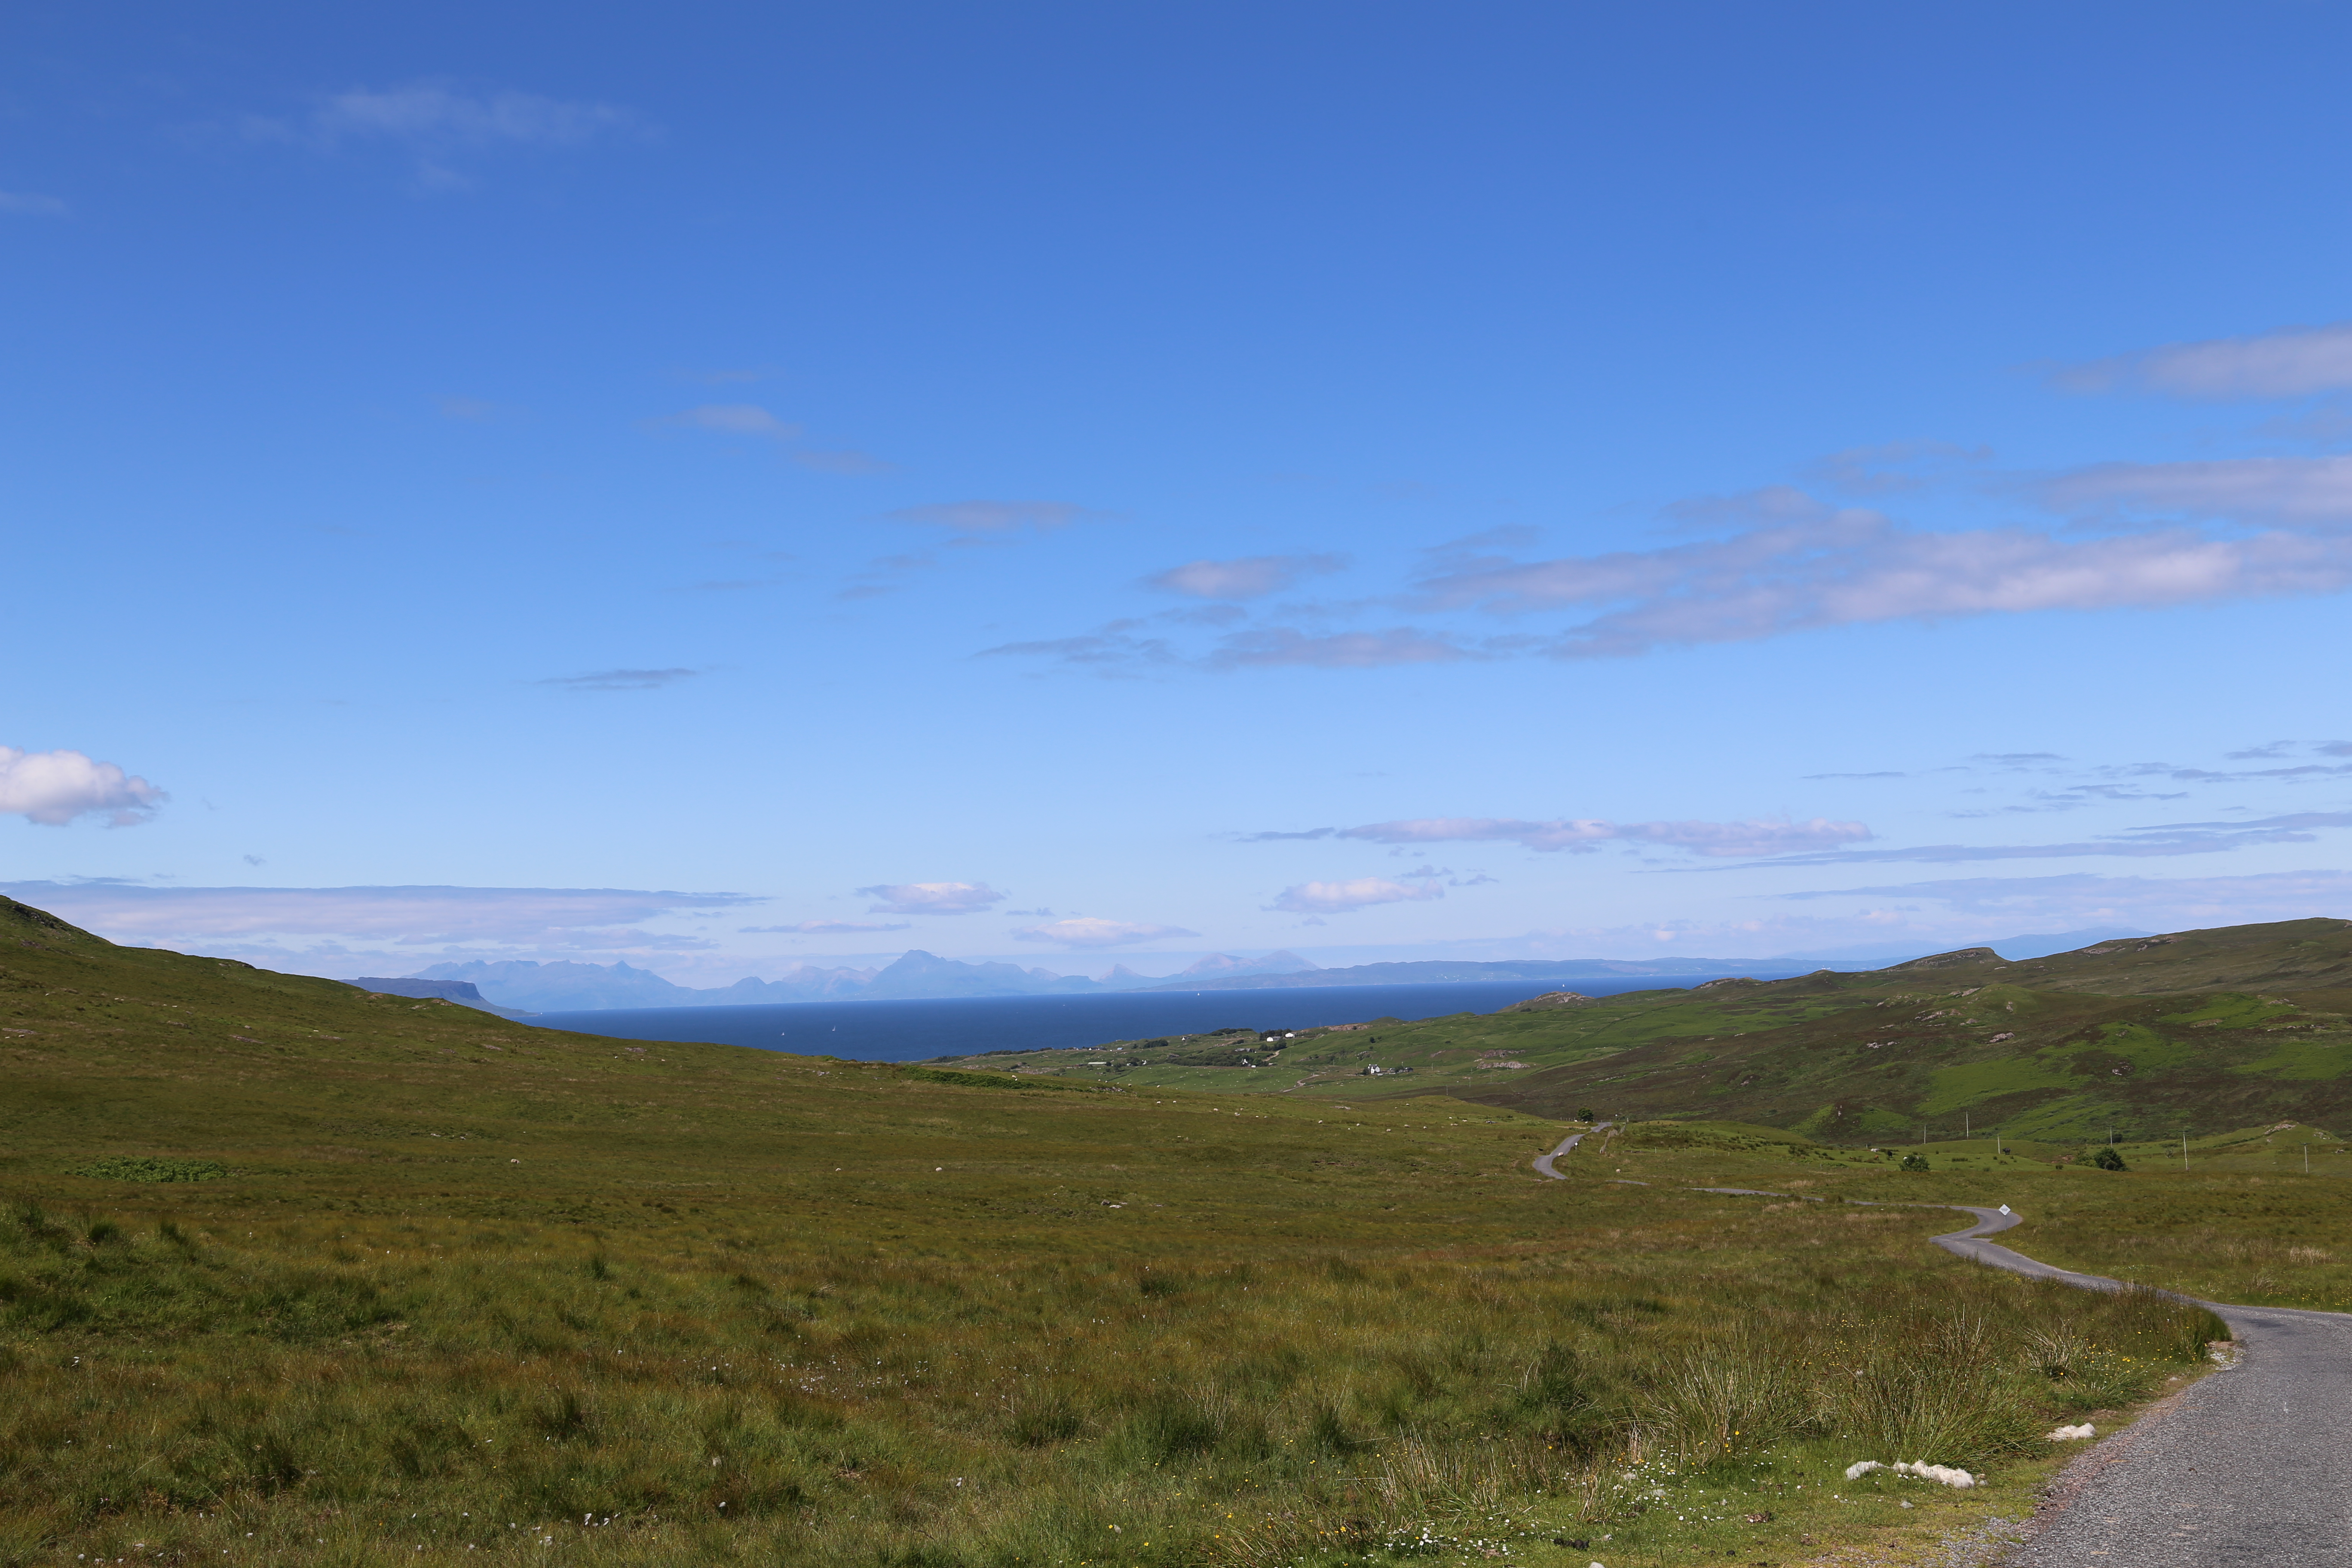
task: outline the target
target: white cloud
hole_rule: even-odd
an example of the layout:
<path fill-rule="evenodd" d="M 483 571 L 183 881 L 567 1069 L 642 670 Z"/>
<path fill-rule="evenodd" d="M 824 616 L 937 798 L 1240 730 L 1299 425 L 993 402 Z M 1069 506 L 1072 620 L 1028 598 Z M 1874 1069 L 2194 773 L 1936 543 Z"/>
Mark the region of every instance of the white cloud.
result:
<path fill-rule="evenodd" d="M 982 911 L 1007 896 L 984 885 L 961 882 L 926 883 L 869 886 L 855 889 L 860 895 L 877 900 L 867 910 L 873 913 L 950 915 Z"/>
<path fill-rule="evenodd" d="M 1267 908 L 1276 910 L 1313 915 L 1346 912 L 1382 904 L 1443 899 L 1444 888 L 1433 879 L 1406 884 L 1376 877 L 1336 881 L 1311 881 L 1285 889 Z"/>
<path fill-rule="evenodd" d="M 654 425 L 692 427 L 727 434 L 753 436 L 781 442 L 795 441 L 803 434 L 803 427 L 782 421 L 759 405 L 703 405 L 653 421 Z"/>
<path fill-rule="evenodd" d="M 2061 369 L 2053 378 L 2059 386 L 2084 393 L 2135 388 L 2205 400 L 2293 397 L 2352 386 L 2352 322 L 2293 328 L 2263 334 L 2178 343 Z"/>
<path fill-rule="evenodd" d="M 1061 527 L 1076 521 L 1108 518 L 1111 514 L 1057 501 L 975 500 L 905 508 L 884 514 L 887 520 L 930 524 L 968 531 L 999 531 L 1026 527 L 1043 530 Z"/>
<path fill-rule="evenodd" d="M 2143 826 L 2086 841 L 2000 845 L 1934 845 L 1877 849 L 1838 849 L 1794 854 L 1768 863 L 1776 866 L 1910 862 L 1937 863 L 2099 857 L 2145 858 L 2224 852 L 2274 844 L 2315 842 L 2319 829 L 2352 827 L 2352 812 L 2315 812 L 2250 820 L 2239 823 L 2203 822 Z"/>
<path fill-rule="evenodd" d="M 2352 542 L 2282 532 L 2221 539 L 2184 528 L 2072 541 L 2022 529 L 1928 532 L 1901 529 L 1877 512 L 1854 509 L 1797 523 L 1667 548 L 1527 563 L 1506 560 L 1449 561 L 1421 584 L 1428 605 L 1513 616 L 1589 605 L 1601 612 L 1540 644 L 1537 650 L 1565 658 L 1631 656 L 1661 647 L 1745 641 L 1826 626 L 1994 614 L 2156 606 L 2336 591 L 2352 584 Z"/>
<path fill-rule="evenodd" d="M 740 927 L 738 931 L 745 933 L 772 933 L 799 935 L 880 933 L 909 930 L 909 925 L 904 922 L 880 923 L 862 923 L 835 921 L 812 921 L 785 925 Z"/>
<path fill-rule="evenodd" d="M 85 815 L 105 815 L 110 826 L 128 826 L 147 821 L 168 796 L 158 787 L 110 763 L 97 762 L 80 752 L 66 750 L 34 752 L 0 745 L 0 814 L 21 815 L 35 824 L 62 826 Z"/>
<path fill-rule="evenodd" d="M 573 146 L 614 135 L 643 133 L 645 123 L 635 112 L 611 104 L 562 100 L 511 90 L 470 95 L 430 81 L 384 89 L 354 88 L 328 97 L 312 116 L 310 128 L 320 138 L 331 142 L 350 139 L 382 139 L 430 147 L 480 146 L 499 143 L 538 146 Z M 268 136 L 270 122 L 255 122 L 257 132 Z"/>
<path fill-rule="evenodd" d="M 62 216 L 68 212 L 67 204 L 58 197 L 39 194 L 0 191 L 0 212 L 36 216 Z"/>
<path fill-rule="evenodd" d="M 1144 578 L 1147 586 L 1198 597 L 1213 599 L 1250 599 L 1286 590 L 1306 576 L 1332 573 L 1345 568 L 1347 558 L 1337 554 L 1258 556 L 1220 561 L 1202 558 Z"/>
<path fill-rule="evenodd" d="M 1649 843 L 1690 849 L 1709 856 L 1768 856 L 1827 847 L 1873 837 L 1865 825 L 1817 818 L 1802 823 L 1779 818 L 1730 823 L 1692 821 L 1620 824 L 1600 819 L 1549 819 L 1439 818 L 1402 820 L 1351 827 L 1261 832 L 1244 837 L 1247 842 L 1300 839 L 1354 838 L 1393 845 L 1465 841 L 1507 841 L 1536 851 L 1588 853 L 1612 842 Z"/>
<path fill-rule="evenodd" d="M 1453 662 L 1475 656 L 1445 637 L 1402 626 L 1383 631 L 1310 635 L 1292 628 L 1274 627 L 1233 634 L 1200 663 L 1211 668 L 1272 668 L 1293 666 L 1329 668 L 1368 668 L 1396 665 Z"/>
<path fill-rule="evenodd" d="M 1463 841 L 1507 841 L 1536 851 L 1591 852 L 1611 842 L 1646 843 L 1686 849 L 1708 857 L 1759 857 L 1822 849 L 1869 839 L 1874 836 L 1864 824 L 1816 818 L 1801 822 L 1778 818 L 1724 823 L 1696 821 L 1616 823 L 1597 819 L 1557 819 L 1542 821 L 1475 818 L 1440 818 L 1402 820 L 1298 834 L 1259 834 L 1254 839 L 1330 837 L 1398 845 Z"/>
<path fill-rule="evenodd" d="M 1199 932 L 1173 926 L 1118 921 L 1092 917 L 1074 917 L 1058 920 L 1049 924 L 1015 930 L 1013 934 L 1017 940 L 1054 943 L 1071 949 L 1104 949 L 1163 939 L 1198 938 Z"/>
<path fill-rule="evenodd" d="M 2352 457 L 2223 459 L 2165 464 L 2113 463 L 2085 468 L 2049 482 L 2043 492 L 2050 502 L 2064 510 L 2137 507 L 2178 515 L 2245 522 L 2259 521 L 2305 526 L 2352 523 Z"/>
<path fill-rule="evenodd" d="M 1973 914 L 2004 920 L 2061 920 L 2071 922 L 2126 917 L 2159 931 L 2320 917 L 2343 918 L 2352 910 L 2352 870 L 2303 870 L 2229 877 L 2172 879 L 2081 874 L 2030 878 L 1980 878 L 1774 894 L 1778 900 L 1799 900 L 1849 897 L 1881 897 L 1926 900 Z"/>
<path fill-rule="evenodd" d="M 115 940 L 173 942 L 230 937 L 296 936 L 387 940 L 405 945 L 458 942 L 570 944 L 583 932 L 593 932 L 597 946 L 638 946 L 647 940 L 643 932 L 610 929 L 679 913 L 733 910 L 765 901 L 750 895 L 610 889 L 474 888 L 440 886 L 315 888 L 170 888 L 103 881 L 77 883 L 22 882 L 0 885 L 10 895 Z"/>

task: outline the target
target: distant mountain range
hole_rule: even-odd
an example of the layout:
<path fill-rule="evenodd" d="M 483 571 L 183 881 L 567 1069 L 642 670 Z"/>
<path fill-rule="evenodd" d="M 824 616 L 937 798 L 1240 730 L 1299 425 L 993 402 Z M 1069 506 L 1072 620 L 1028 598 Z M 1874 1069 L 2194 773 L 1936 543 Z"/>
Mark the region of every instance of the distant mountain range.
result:
<path fill-rule="evenodd" d="M 1140 975 L 1118 964 L 1098 979 L 1001 963 L 971 963 L 913 949 L 883 969 L 801 967 L 776 980 L 746 978 L 726 987 L 688 988 L 624 962 L 610 965 L 522 961 L 446 963 L 423 970 L 407 984 L 465 984 L 491 1009 L 554 1012 L 855 1000 L 925 999 L 1123 992 L 1173 985 L 1170 977 Z M 1200 984 L 1230 984 L 1234 979 L 1314 971 L 1314 964 L 1294 953 L 1279 951 L 1251 961 L 1222 953 L 1206 956 L 1181 973 Z M 371 980 L 357 983 L 387 991 L 393 983 Z M 436 990 L 457 1001 L 467 997 Z"/>
<path fill-rule="evenodd" d="M 1147 976 L 1118 964 L 1100 976 L 1069 975 L 1000 962 L 967 963 L 913 949 L 883 968 L 802 966 L 775 980 L 747 978 L 725 987 L 690 988 L 632 965 L 517 961 L 440 963 L 402 980 L 365 979 L 354 983 L 383 992 L 406 985 L 464 985 L 472 995 L 453 989 L 407 990 L 397 994 L 441 995 L 491 1010 L 535 1013 L 855 1000 L 913 999 L 1509 981 L 1570 986 L 1580 981 L 1623 977 L 1783 976 L 1820 967 L 1870 968 L 1920 954 L 1906 949 L 1787 954 L 1767 959 L 1664 958 L 1651 960 L 1400 961 L 1326 969 L 1286 950 L 1249 959 L 1222 953 L 1207 955 L 1173 976 Z M 2096 942 L 2146 933 L 2110 928 L 2052 935 L 2026 936 L 1984 943 L 2014 962 L 2074 950 Z"/>

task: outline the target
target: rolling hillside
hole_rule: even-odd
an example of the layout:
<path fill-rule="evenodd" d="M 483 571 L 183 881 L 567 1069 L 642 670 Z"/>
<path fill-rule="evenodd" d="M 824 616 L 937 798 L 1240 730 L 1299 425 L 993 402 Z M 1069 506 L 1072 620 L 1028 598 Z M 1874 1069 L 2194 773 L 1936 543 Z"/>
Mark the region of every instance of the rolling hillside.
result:
<path fill-rule="evenodd" d="M 1832 1143 L 1858 1144 L 1999 1126 L 2011 1136 L 2063 1143 L 2118 1131 L 2130 1138 L 2291 1120 L 2329 1125 L 2352 1118 L 2352 921 L 2319 919 L 2105 942 L 2073 952 L 2012 963 L 1979 947 L 1864 973 L 1821 973 L 1780 981 L 1724 980 L 1692 989 L 1645 992 L 1303 1036 L 1244 1051 L 1204 1040 L 1143 1042 L 1021 1058 L 1029 1068 L 1078 1078 L 1317 1098 L 1434 1093 L 1563 1120 L 1589 1110 L 1606 1117 L 1729 1119 L 1794 1130 Z"/>

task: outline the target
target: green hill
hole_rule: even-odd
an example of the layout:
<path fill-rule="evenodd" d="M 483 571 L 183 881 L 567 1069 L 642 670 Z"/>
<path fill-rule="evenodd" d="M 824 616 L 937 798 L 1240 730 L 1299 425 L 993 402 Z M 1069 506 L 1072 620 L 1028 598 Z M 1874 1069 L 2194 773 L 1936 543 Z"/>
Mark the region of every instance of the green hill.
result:
<path fill-rule="evenodd" d="M 2289 1120 L 2327 1125 L 2352 1119 L 2352 921 L 2319 919 L 2114 941 L 2051 957 L 2011 963 L 1979 947 L 1859 973 L 1827 972 L 1780 981 L 1724 980 L 1704 985 L 1333 1032 L 1313 1032 L 1248 1055 L 1249 1068 L 1202 1065 L 1196 1041 L 1132 1042 L 1080 1053 L 1032 1053 L 1019 1060 L 1066 1079 L 1265 1092 L 1311 1100 L 1433 1093 L 1565 1121 L 1589 1109 L 1605 1117 L 1729 1119 L 1800 1131 L 1831 1143 L 1857 1144 L 1998 1126 L 2014 1137 L 2065 1143 L 2108 1133 L 2139 1137 Z"/>

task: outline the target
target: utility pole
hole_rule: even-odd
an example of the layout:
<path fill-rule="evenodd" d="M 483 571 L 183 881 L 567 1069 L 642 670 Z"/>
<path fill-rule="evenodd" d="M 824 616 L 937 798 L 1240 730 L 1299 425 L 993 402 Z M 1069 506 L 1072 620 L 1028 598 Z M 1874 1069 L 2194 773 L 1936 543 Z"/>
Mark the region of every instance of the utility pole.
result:
<path fill-rule="evenodd" d="M 2184 1131 L 2181 1142 L 2184 1172 L 2189 1171 L 2188 1136 Z"/>
<path fill-rule="evenodd" d="M 1971 1124 L 1969 1114 L 1964 1112 L 1964 1141 L 1969 1141 L 1972 1137 Z"/>

